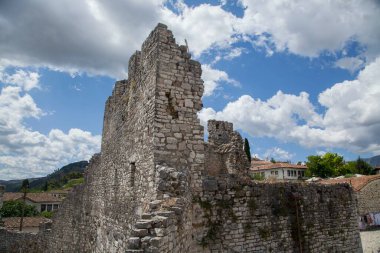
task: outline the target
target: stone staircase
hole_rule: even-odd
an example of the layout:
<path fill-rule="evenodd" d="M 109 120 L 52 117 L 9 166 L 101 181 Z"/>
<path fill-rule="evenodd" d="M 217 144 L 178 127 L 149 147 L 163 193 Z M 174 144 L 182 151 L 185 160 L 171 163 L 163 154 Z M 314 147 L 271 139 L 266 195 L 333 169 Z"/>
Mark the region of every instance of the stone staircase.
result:
<path fill-rule="evenodd" d="M 167 237 L 168 234 L 176 231 L 182 219 L 183 206 L 177 204 L 169 207 L 163 207 L 162 205 L 164 201 L 160 200 L 156 200 L 150 203 L 150 208 L 151 212 L 142 214 L 141 219 L 136 222 L 132 230 L 131 237 L 129 238 L 127 243 L 128 247 L 125 253 L 148 253 L 171 252 L 172 247 Z"/>

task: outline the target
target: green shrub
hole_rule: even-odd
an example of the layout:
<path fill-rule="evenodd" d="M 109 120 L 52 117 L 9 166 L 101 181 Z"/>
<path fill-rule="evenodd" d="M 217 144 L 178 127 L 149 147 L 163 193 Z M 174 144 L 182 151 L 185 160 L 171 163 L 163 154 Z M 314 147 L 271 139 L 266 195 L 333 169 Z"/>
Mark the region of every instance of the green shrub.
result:
<path fill-rule="evenodd" d="M 251 175 L 251 177 L 254 181 L 255 180 L 261 181 L 265 179 L 265 176 L 262 175 L 258 173 L 254 173 L 256 174 Z"/>
<path fill-rule="evenodd" d="M 51 211 L 44 211 L 40 213 L 40 216 L 47 218 L 50 218 L 48 219 L 52 218 L 53 214 L 53 212 Z"/>
<path fill-rule="evenodd" d="M 2 208 L 0 209 L 0 213 L 2 217 L 21 217 L 23 208 L 24 208 L 24 217 L 37 216 L 38 212 L 35 206 L 26 204 L 24 202 L 17 200 L 12 200 L 10 201 L 5 201 L 3 204 Z"/>

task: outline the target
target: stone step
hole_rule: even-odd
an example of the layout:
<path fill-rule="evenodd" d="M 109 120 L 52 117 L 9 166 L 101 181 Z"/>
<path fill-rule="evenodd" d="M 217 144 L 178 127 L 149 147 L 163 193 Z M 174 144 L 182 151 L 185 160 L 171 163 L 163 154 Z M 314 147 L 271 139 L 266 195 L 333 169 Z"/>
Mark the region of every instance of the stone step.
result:
<path fill-rule="evenodd" d="M 128 248 L 131 249 L 139 249 L 140 247 L 140 242 L 141 242 L 139 237 L 130 237 L 128 240 Z"/>
<path fill-rule="evenodd" d="M 149 233 L 148 229 L 140 229 L 134 228 L 132 231 L 132 236 L 137 237 L 143 237 L 148 235 Z"/>
<path fill-rule="evenodd" d="M 138 229 L 148 229 L 152 227 L 152 220 L 140 220 L 136 222 L 135 227 Z"/>

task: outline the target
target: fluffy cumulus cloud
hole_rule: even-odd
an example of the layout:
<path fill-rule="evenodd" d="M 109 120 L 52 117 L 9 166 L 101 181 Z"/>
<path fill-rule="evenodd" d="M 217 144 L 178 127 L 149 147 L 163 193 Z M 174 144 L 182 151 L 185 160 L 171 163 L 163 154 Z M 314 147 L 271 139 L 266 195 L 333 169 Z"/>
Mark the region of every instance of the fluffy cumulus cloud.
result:
<path fill-rule="evenodd" d="M 380 5 L 378 1 L 358 0 L 360 1 L 348 0 L 327 1 L 321 0 L 300 1 L 288 0 L 277 0 L 273 1 L 253 0 L 241 0 L 240 2 L 245 9 L 244 16 L 240 21 L 239 29 L 242 33 L 255 36 L 261 39 L 253 42 L 259 42 L 277 51 L 288 51 L 295 54 L 313 57 L 317 56 L 324 51 L 330 51 L 332 52 L 343 49 L 348 41 L 352 40 L 356 40 L 368 48 L 367 55 L 373 60 L 380 52 L 380 46 L 378 42 L 380 39 L 380 23 L 377 21 L 380 14 Z"/>
<path fill-rule="evenodd" d="M 27 92 L 31 87 L 24 84 L 33 83 L 38 86 L 38 77 L 29 73 L 27 78 L 15 79 L 10 83 L 15 85 L 2 86 L 0 93 L 0 179 L 12 179 L 39 176 L 43 176 L 55 169 L 70 162 L 86 159 L 90 158 L 92 154 L 99 151 L 100 143 L 100 136 L 94 136 L 90 133 L 79 129 L 70 129 L 67 134 L 58 129 L 53 129 L 46 135 L 31 129 L 25 124 L 25 119 L 32 118 L 39 119 L 46 114 L 38 107 L 32 97 Z M 16 71 L 15 75 L 26 72 Z"/>
<path fill-rule="evenodd" d="M 343 57 L 335 62 L 335 66 L 339 68 L 346 69 L 350 71 L 352 73 L 363 67 L 364 63 L 365 63 L 363 59 L 361 59 L 358 57 Z"/>
<path fill-rule="evenodd" d="M 34 88 L 38 88 L 39 77 L 40 77 L 38 73 L 36 72 L 27 71 L 20 69 L 15 71 L 15 73 L 11 74 L 1 71 L 0 74 L 0 82 L 2 82 L 6 84 L 14 85 L 18 86 L 27 91 L 28 91 Z"/>
<path fill-rule="evenodd" d="M 291 159 L 291 158 L 295 155 L 291 153 L 278 147 L 274 147 L 274 148 L 269 149 L 265 151 L 264 156 L 264 157 L 268 159 L 273 158 L 276 160 L 281 161 L 287 161 Z"/>
<path fill-rule="evenodd" d="M 226 107 L 221 111 L 217 112 L 211 108 L 203 108 L 199 115 L 201 122 L 204 124 L 208 119 L 213 118 L 227 120 L 235 123 L 236 127 L 244 130 L 252 136 L 264 136 L 275 137 L 280 135 L 285 136 L 288 132 L 288 130 L 297 126 L 298 122 L 307 121 L 311 126 L 321 121 L 321 117 L 316 113 L 312 104 L 310 103 L 308 94 L 304 92 L 298 95 L 285 94 L 280 91 L 275 95 L 266 101 L 254 98 L 248 95 L 241 96 L 238 100 L 228 103 Z"/>
<path fill-rule="evenodd" d="M 202 4 L 195 6 L 190 6 L 181 1 L 152 0 L 140 1 L 110 1 L 88 0 L 79 2 L 74 0 L 56 1 L 47 1 L 35 0 L 24 2 L 6 0 L 0 2 L 0 65 L 27 66 L 42 66 L 57 70 L 71 72 L 84 72 L 122 78 L 126 77 L 128 57 L 136 50 L 152 28 L 159 22 L 167 23 L 174 32 L 179 44 L 184 44 L 184 38 L 188 41 L 191 50 L 196 57 L 212 49 L 231 49 L 228 57 L 232 58 L 241 54 L 241 49 L 235 46 L 234 42 L 250 40 L 255 46 L 260 45 L 267 49 L 268 53 L 288 51 L 295 54 L 306 56 L 315 56 L 324 51 L 334 51 L 343 49 L 348 41 L 357 40 L 366 50 L 366 57 L 379 54 L 380 24 L 378 18 L 380 14 L 378 1 L 355 0 L 344 0 L 332 1 L 314 0 L 305 2 L 286 0 L 267 1 L 257 0 L 242 0 L 238 1 L 244 9 L 243 16 L 239 17 L 223 8 L 223 2 L 219 5 Z"/>
<path fill-rule="evenodd" d="M 34 0 L 23 3 L 6 0 L 0 2 L 0 59 L 9 65 L 20 66 L 42 66 L 57 70 L 71 72 L 86 72 L 92 74 L 104 74 L 116 77 L 125 77 L 126 73 L 128 58 L 134 51 L 140 47 L 142 41 L 159 19 L 161 2 L 156 0 L 138 1 L 104 1 L 88 0 L 79 2 L 74 0 L 56 1 L 47 1 Z"/>
<path fill-rule="evenodd" d="M 306 147 L 341 147 L 356 152 L 371 152 L 375 154 L 380 154 L 380 141 L 377 137 L 380 133 L 380 97 L 380 58 L 377 59 L 360 72 L 357 79 L 336 84 L 319 94 L 319 103 L 326 111 L 322 114 L 317 113 L 314 106 L 310 101 L 307 93 L 303 92 L 298 95 L 292 95 L 279 92 L 265 102 L 247 95 L 241 96 L 238 100 L 231 102 L 221 111 L 216 111 L 211 108 L 204 108 L 199 115 L 203 125 L 210 118 L 227 120 L 235 123 L 236 127 L 242 129 L 253 136 L 264 136 L 277 138 L 281 140 L 296 142 Z"/>
<path fill-rule="evenodd" d="M 237 34 L 237 30 L 236 26 L 238 18 L 231 13 L 226 11 L 220 6 L 215 6 L 208 4 L 204 4 L 194 7 L 189 7 L 183 3 L 177 4 L 178 13 L 172 11 L 166 8 L 162 10 L 162 19 L 168 23 L 180 40 L 187 39 L 189 43 L 191 52 L 192 51 L 197 57 L 203 52 L 215 47 L 218 48 L 228 48 L 236 40 L 233 36 Z"/>
<path fill-rule="evenodd" d="M 221 84 L 222 83 L 226 83 L 235 86 L 240 86 L 239 82 L 229 77 L 227 73 L 224 71 L 212 68 L 210 65 L 203 65 L 202 68 L 202 78 L 204 81 L 204 96 L 209 96 L 214 93 L 214 92 Z"/>

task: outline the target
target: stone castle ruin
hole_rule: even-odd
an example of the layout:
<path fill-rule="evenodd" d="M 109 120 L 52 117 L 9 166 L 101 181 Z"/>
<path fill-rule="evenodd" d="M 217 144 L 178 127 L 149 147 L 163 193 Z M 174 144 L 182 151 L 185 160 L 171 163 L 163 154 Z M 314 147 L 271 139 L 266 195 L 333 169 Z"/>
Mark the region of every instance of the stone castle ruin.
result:
<path fill-rule="evenodd" d="M 191 252 L 361 252 L 361 247 L 357 221 L 356 199 L 350 185 L 321 185 L 293 183 L 260 183 L 250 180 L 247 173 L 249 163 L 243 148 L 243 140 L 239 133 L 233 130 L 232 123 L 212 120 L 208 122 L 209 142 L 204 142 L 204 131 L 196 114 L 202 107 L 203 82 L 201 78 L 201 66 L 199 62 L 192 60 L 186 46 L 177 45 L 171 31 L 163 24 L 158 24 L 142 45 L 141 51 L 135 52 L 129 60 L 128 79 L 116 82 L 113 92 L 106 103 L 105 109 L 101 153 L 93 156 L 85 173 L 85 183 L 72 191 L 54 217 L 52 224 L 42 224 L 39 235 L 22 237 L 5 231 L 0 232 L 0 238 L 5 238 L 0 245 L 0 252 L 64 252 L 116 252 L 120 253 Z"/>

